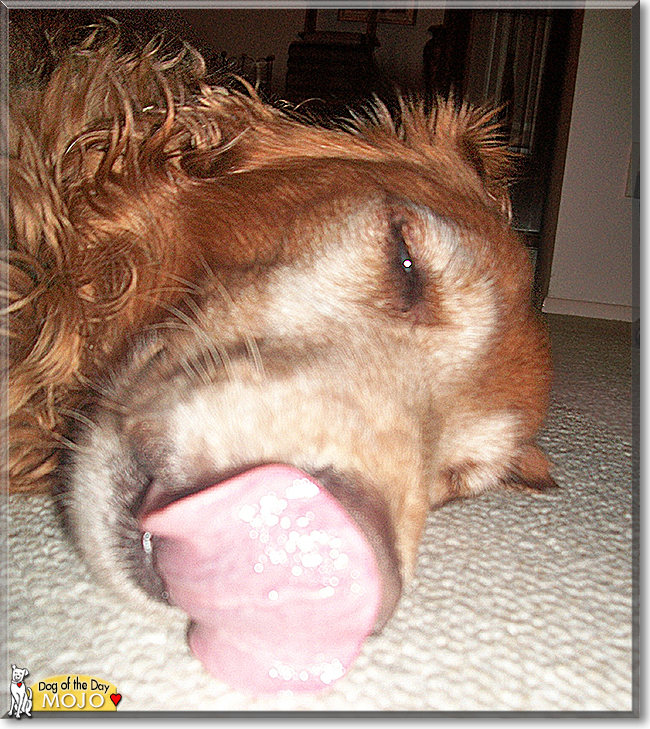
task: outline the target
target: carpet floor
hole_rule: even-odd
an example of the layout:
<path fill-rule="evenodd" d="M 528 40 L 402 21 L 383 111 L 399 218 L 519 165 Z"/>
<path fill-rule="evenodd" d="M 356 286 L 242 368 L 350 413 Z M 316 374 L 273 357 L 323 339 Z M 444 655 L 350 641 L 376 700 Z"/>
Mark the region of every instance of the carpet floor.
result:
<path fill-rule="evenodd" d="M 329 690 L 317 695 L 284 694 L 254 699 L 234 691 L 207 675 L 187 650 L 184 623 L 162 624 L 122 603 L 94 579 L 64 538 L 48 497 L 11 496 L 4 506 L 8 545 L 5 569 L 7 630 L 6 677 L 11 663 L 30 668 L 31 685 L 48 676 L 83 674 L 108 679 L 122 695 L 118 711 L 453 711 L 628 712 L 633 710 L 635 674 L 633 616 L 634 578 L 635 472 L 633 369 L 638 353 L 627 324 L 549 314 L 555 358 L 555 379 L 548 421 L 538 441 L 554 462 L 559 491 L 541 496 L 516 493 L 491 493 L 473 500 L 454 502 L 429 515 L 415 579 L 383 633 L 367 641 L 353 668 Z"/>

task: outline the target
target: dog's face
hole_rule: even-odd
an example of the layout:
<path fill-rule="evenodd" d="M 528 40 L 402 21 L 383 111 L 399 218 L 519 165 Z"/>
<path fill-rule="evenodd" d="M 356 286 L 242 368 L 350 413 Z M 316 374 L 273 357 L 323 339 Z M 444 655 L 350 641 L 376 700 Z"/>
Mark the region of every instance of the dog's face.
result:
<path fill-rule="evenodd" d="M 193 621 L 190 645 L 208 668 L 237 687 L 255 691 L 323 688 L 345 672 L 365 637 L 387 622 L 413 569 L 428 507 L 504 485 L 543 488 L 551 483 L 545 458 L 531 442 L 544 414 L 549 383 L 549 355 L 545 336 L 529 304 L 530 270 L 526 252 L 509 228 L 503 170 L 508 153 L 496 143 L 490 117 L 444 103 L 431 116 L 404 104 L 398 126 L 382 111 L 352 132 L 307 127 L 240 96 L 204 89 L 198 102 L 179 101 L 173 112 L 153 113 L 139 84 L 140 117 L 122 101 L 108 113 L 110 94 L 100 95 L 104 129 L 80 132 L 74 144 L 62 139 L 59 172 L 84 263 L 97 250 L 108 261 L 113 251 L 132 256 L 129 284 L 111 310 L 115 325 L 100 330 L 101 316 L 86 317 L 96 351 L 106 351 L 104 379 L 91 390 L 102 394 L 87 411 L 77 414 L 74 444 L 59 487 L 68 525 L 86 558 L 107 581 L 148 609 L 168 601 L 184 609 Z M 86 274 L 78 288 L 85 307 L 99 299 L 105 281 Z M 80 363 L 89 348 L 79 346 Z"/>
<path fill-rule="evenodd" d="M 12 683 L 18 683 L 22 682 L 29 673 L 28 669 L 22 669 L 17 667 L 16 665 L 12 664 Z"/>
<path fill-rule="evenodd" d="M 394 160 L 368 164 L 350 160 L 301 160 L 243 173 L 228 185 L 208 181 L 177 192 L 179 234 L 208 253 L 210 274 L 200 283 L 201 293 L 162 329 L 138 343 L 109 386 L 107 402 L 93 417 L 94 425 L 81 435 L 70 478 L 69 511 L 77 538 L 92 561 L 112 579 L 124 580 L 157 596 L 166 591 L 199 622 L 200 590 L 229 592 L 224 575 L 213 575 L 201 589 L 177 572 L 203 573 L 217 559 L 229 565 L 229 577 L 240 572 L 252 575 L 261 555 L 285 555 L 280 547 L 308 512 L 321 509 L 321 531 L 345 542 L 360 535 L 371 545 L 369 552 L 350 550 L 350 557 L 377 563 L 361 577 L 362 595 L 341 591 L 353 581 L 346 571 L 334 576 L 342 588 L 334 592 L 325 578 L 316 585 L 332 601 L 371 601 L 361 633 L 380 627 L 394 609 L 402 580 L 411 573 L 428 505 L 475 492 L 510 478 L 527 458 L 531 433 L 541 414 L 528 403 L 541 397 L 546 380 L 544 351 L 533 318 L 512 306 L 523 306 L 526 257 L 495 210 L 425 167 Z M 243 510 L 249 513 L 271 494 L 280 499 L 302 473 L 341 504 L 307 502 L 285 528 L 267 531 L 267 541 L 248 550 L 250 522 L 234 518 Z M 272 594 L 304 590 L 303 560 L 268 578 L 258 573 L 259 589 L 242 574 L 237 598 L 240 609 L 257 600 L 260 589 Z M 327 598 L 305 607 L 301 620 L 335 624 Z M 295 668 L 292 680 L 246 681 L 257 687 L 310 686 Z M 180 554 L 161 567 L 162 544 L 174 543 Z M 225 656 L 197 647 L 204 661 L 223 667 Z M 205 494 L 217 489 L 233 495 L 214 508 Z M 352 515 L 354 524 L 335 528 L 339 509 Z M 268 603 L 276 624 L 282 623 L 287 608 Z M 146 552 L 141 545 L 143 532 L 154 534 Z M 228 220 L 230 205 L 238 205 L 234 223 Z M 288 519 L 285 505 L 274 516 Z M 259 467 L 282 463 L 275 471 Z"/>

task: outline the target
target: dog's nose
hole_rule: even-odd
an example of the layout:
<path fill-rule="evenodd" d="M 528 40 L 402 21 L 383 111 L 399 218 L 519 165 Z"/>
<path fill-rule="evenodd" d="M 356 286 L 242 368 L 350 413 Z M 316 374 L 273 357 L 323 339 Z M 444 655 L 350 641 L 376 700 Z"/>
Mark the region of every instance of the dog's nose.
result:
<path fill-rule="evenodd" d="M 377 505 L 365 508 L 363 498 L 350 497 L 350 490 L 342 489 L 344 504 L 316 479 L 289 465 L 273 464 L 254 468 L 171 504 L 141 519 L 143 533 L 155 536 L 154 563 L 172 602 L 185 610 L 193 620 L 189 646 L 209 671 L 234 687 L 253 694 L 283 690 L 315 691 L 324 688 L 343 675 L 356 657 L 366 637 L 385 622 L 392 613 L 400 593 L 399 569 Z"/>

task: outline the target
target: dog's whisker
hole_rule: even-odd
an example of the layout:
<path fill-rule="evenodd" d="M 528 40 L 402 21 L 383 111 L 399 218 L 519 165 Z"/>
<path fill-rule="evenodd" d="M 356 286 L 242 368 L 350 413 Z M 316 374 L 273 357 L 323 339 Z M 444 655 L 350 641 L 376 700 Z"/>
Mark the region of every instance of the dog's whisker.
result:
<path fill-rule="evenodd" d="M 247 350 L 255 365 L 255 369 L 258 376 L 261 379 L 265 377 L 264 365 L 258 344 L 255 338 L 251 336 L 247 336 L 245 341 Z"/>
<path fill-rule="evenodd" d="M 229 356 L 225 347 L 219 348 L 214 337 L 205 336 L 206 327 L 200 325 L 200 320 L 206 316 L 200 306 L 194 300 L 189 300 L 185 303 L 192 311 L 196 318 L 196 323 L 193 324 L 191 331 L 194 333 L 199 332 L 203 344 L 212 364 L 212 377 L 216 378 L 225 367 L 227 373 L 230 373 L 225 361 L 229 361 Z M 206 368 L 206 373 L 209 377 L 210 374 Z"/>
<path fill-rule="evenodd" d="M 197 374 L 190 363 L 186 359 L 182 359 L 180 363 L 180 367 L 181 366 L 185 372 L 190 382 L 194 382 L 197 378 Z"/>
<path fill-rule="evenodd" d="M 143 330 L 145 332 L 155 332 L 155 333 L 167 331 L 175 331 L 192 333 L 192 329 L 186 324 L 180 321 L 174 320 L 165 320 L 163 321 L 147 325 Z"/>
<path fill-rule="evenodd" d="M 111 391 L 110 387 L 103 385 L 96 381 L 82 376 L 78 379 L 86 391 L 91 392 L 100 396 L 106 401 L 111 398 Z"/>
<path fill-rule="evenodd" d="M 245 342 L 248 352 L 255 364 L 255 368 L 257 373 L 260 378 L 264 378 L 264 368 L 262 359 L 257 342 L 253 336 L 245 336 Z M 215 289 L 228 306 L 234 306 L 234 300 L 221 280 L 215 275 L 213 275 L 213 282 Z"/>
<path fill-rule="evenodd" d="M 234 305 L 234 300 L 223 283 L 216 274 L 212 274 L 212 278 L 211 279 L 217 291 L 225 302 L 230 306 Z"/>
<path fill-rule="evenodd" d="M 175 281 L 183 285 L 183 288 L 178 288 L 168 287 L 162 290 L 172 293 L 177 292 L 197 295 L 202 293 L 203 289 L 200 284 L 196 283 L 172 273 L 168 274 L 168 278 Z"/>
<path fill-rule="evenodd" d="M 196 382 L 208 386 L 211 384 L 212 380 L 204 362 L 200 358 L 194 357 L 190 359 L 183 359 L 181 362 L 181 366 L 185 371 L 190 382 Z"/>
<path fill-rule="evenodd" d="M 65 417 L 74 419 L 90 428 L 94 428 L 94 421 L 88 417 L 84 414 L 77 410 L 73 410 L 66 408 L 62 408 L 58 411 Z"/>
<path fill-rule="evenodd" d="M 218 278 L 217 271 L 211 266 L 209 261 L 206 259 L 205 255 L 201 255 L 199 259 L 200 261 L 201 267 L 204 271 L 207 281 L 218 283 Z"/>
<path fill-rule="evenodd" d="M 56 442 L 67 450 L 82 456 L 86 456 L 92 454 L 92 449 L 87 446 L 81 446 L 76 442 L 59 433 L 54 433 L 54 438 Z"/>
<path fill-rule="evenodd" d="M 129 412 L 129 405 L 128 401 L 122 402 L 113 397 L 107 398 L 109 399 L 103 398 L 101 401 L 102 410 L 113 413 L 119 416 L 123 416 Z"/>
<path fill-rule="evenodd" d="M 230 365 L 230 359 L 225 347 L 221 347 L 214 340 L 210 338 L 207 332 L 200 328 L 196 322 L 175 306 L 167 305 L 163 307 L 171 314 L 176 317 L 187 326 L 189 330 L 204 347 L 213 355 L 215 364 L 221 365 L 224 369 L 228 377 L 232 379 L 232 369 Z"/>

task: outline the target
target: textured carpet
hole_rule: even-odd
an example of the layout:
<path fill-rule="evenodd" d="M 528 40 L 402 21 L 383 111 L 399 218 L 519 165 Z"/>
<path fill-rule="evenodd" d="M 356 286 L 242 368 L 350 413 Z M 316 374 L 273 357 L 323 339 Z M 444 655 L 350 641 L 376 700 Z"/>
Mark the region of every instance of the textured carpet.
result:
<path fill-rule="evenodd" d="M 629 711 L 633 708 L 632 557 L 633 494 L 632 359 L 639 351 L 631 347 L 630 326 L 618 323 L 549 315 L 556 362 L 556 377 L 548 423 L 539 441 L 554 461 L 560 490 L 550 496 L 498 493 L 450 504 L 429 515 L 416 578 L 382 635 L 369 640 L 350 672 L 327 692 L 317 695 L 280 695 L 256 700 L 234 692 L 206 674 L 186 648 L 184 624 L 163 625 L 119 602 L 92 577 L 62 536 L 48 497 L 11 497 L 5 507 L 8 534 L 7 585 L 8 614 L 5 696 L 11 662 L 30 669 L 32 681 L 59 674 L 88 674 L 112 681 L 123 696 L 118 711 L 188 710 L 439 711 Z"/>

